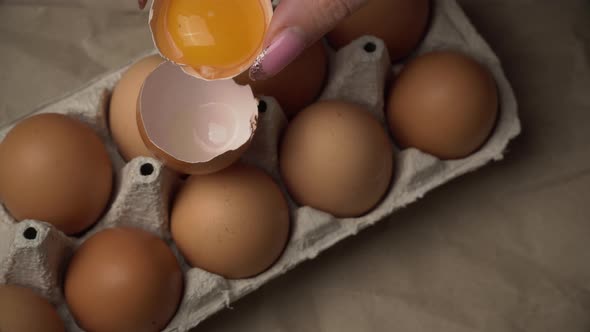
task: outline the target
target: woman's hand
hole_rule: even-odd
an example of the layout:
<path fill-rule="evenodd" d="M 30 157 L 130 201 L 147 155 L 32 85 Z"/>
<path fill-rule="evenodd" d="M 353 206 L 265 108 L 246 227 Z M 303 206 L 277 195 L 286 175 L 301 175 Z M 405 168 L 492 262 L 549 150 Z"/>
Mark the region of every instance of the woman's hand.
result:
<path fill-rule="evenodd" d="M 250 70 L 250 77 L 254 80 L 264 80 L 277 74 L 295 59 L 298 55 L 332 29 L 342 20 L 362 6 L 367 0 L 282 0 L 276 9 L 265 40 L 265 49 Z"/>
<path fill-rule="evenodd" d="M 250 70 L 250 77 L 254 80 L 262 80 L 270 78 L 281 71 L 307 48 L 336 26 L 339 22 L 361 7 L 367 0 L 282 0 L 276 9 L 265 40 L 265 48 Z M 146 5 L 148 0 L 138 0 L 139 7 L 143 9 Z"/>

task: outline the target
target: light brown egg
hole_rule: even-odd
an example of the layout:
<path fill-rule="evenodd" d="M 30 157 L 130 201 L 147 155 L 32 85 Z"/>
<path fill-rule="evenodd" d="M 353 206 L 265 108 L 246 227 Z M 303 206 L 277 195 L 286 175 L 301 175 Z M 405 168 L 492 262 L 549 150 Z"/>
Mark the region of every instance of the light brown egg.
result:
<path fill-rule="evenodd" d="M 287 243 L 289 230 L 289 212 L 286 200 L 279 187 L 270 176 L 258 168 L 241 164 L 236 164 L 217 173 L 201 176 L 191 176 L 179 193 L 173 205 L 171 220 L 171 232 L 176 245 L 190 264 L 216 274 L 233 279 L 252 277 L 268 269 L 279 257 Z"/>
<path fill-rule="evenodd" d="M 0 200 L 16 220 L 34 219 L 51 223 L 67 234 L 76 234 L 86 229 L 96 222 L 106 208 L 111 194 L 113 178 L 112 166 L 106 148 L 97 134 L 86 124 L 64 115 L 56 114 L 41 114 L 23 120 L 14 127 L 0 144 Z"/>
<path fill-rule="evenodd" d="M 128 70 L 124 73 L 115 87 L 110 101 L 109 118 L 109 124 L 111 135 L 124 159 L 128 161 L 138 156 L 152 157 L 153 155 L 146 146 L 140 136 L 137 123 L 137 102 L 141 87 L 148 75 L 160 64 L 164 61 L 159 55 L 153 55 L 144 58 L 131 65 Z"/>
<path fill-rule="evenodd" d="M 291 118 L 298 112 L 312 103 L 318 98 L 324 87 L 327 75 L 327 65 L 328 61 L 326 49 L 321 41 L 313 45 L 305 51 L 293 62 L 277 75 L 267 80 L 251 81 L 248 75 L 246 71 L 234 79 L 240 84 L 249 84 L 256 95 L 272 96 L 276 98 L 286 115 Z"/>
<path fill-rule="evenodd" d="M 183 287 L 183 275 L 177 259 L 164 241 L 152 234 L 136 228 L 112 228 L 97 233 L 83 243 L 74 255 L 66 271 L 64 290 L 67 304 L 79 326 L 88 331 L 99 332 L 154 332 L 163 330 L 175 313 L 182 297 Z"/>
<path fill-rule="evenodd" d="M 421 56 L 406 65 L 394 85 L 387 106 L 387 114 L 390 128 L 397 142 L 403 147 L 413 147 L 443 159 L 455 159 L 467 157 L 483 145 L 491 133 L 495 124 L 499 108 L 498 93 L 494 78 L 488 69 L 473 59 L 461 53 L 450 51 L 438 51 Z"/>
<path fill-rule="evenodd" d="M 297 203 L 324 211 L 338 217 L 358 217 L 370 211 L 380 202 L 390 185 L 393 172 L 393 148 L 385 129 L 368 111 L 358 105 L 337 101 L 322 101 L 310 106 L 297 115 L 289 125 L 283 138 L 280 150 L 280 171 L 289 192 Z"/>
<path fill-rule="evenodd" d="M 427 29 L 430 15 L 430 0 L 370 0 L 363 7 L 338 25 L 334 30 L 327 34 L 327 39 L 332 46 L 338 49 L 358 38 L 365 35 L 371 35 L 382 39 L 387 46 L 392 63 L 396 62 L 409 55 L 418 45 L 422 39 Z"/>
<path fill-rule="evenodd" d="M 64 324 L 53 305 L 30 289 L 14 285 L 0 285 L 0 332 L 66 332 Z"/>

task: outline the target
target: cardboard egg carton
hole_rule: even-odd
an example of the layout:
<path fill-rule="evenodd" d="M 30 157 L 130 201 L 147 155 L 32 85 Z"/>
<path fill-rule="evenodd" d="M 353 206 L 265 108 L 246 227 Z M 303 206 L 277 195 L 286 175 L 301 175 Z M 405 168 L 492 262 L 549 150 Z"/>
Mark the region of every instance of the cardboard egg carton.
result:
<path fill-rule="evenodd" d="M 501 112 L 494 133 L 482 149 L 464 160 L 442 161 L 414 149 L 392 151 L 396 159 L 394 182 L 387 195 L 377 208 L 361 218 L 338 220 L 327 214 L 308 207 L 298 207 L 290 200 L 292 216 L 292 235 L 284 254 L 272 268 L 255 278 L 239 280 L 228 280 L 196 268 L 190 268 L 178 253 L 170 238 L 168 214 L 171 194 L 178 182 L 177 178 L 153 158 L 137 158 L 127 163 L 122 160 L 109 136 L 106 119 L 109 94 L 126 67 L 94 80 L 81 89 L 58 101 L 42 107 L 34 114 L 52 112 L 68 114 L 90 124 L 101 136 L 107 145 L 116 170 L 116 184 L 111 204 L 100 221 L 81 238 L 70 238 L 43 221 L 28 220 L 16 223 L 0 205 L 0 284 L 9 283 L 31 287 L 57 305 L 70 331 L 80 331 L 67 310 L 61 289 L 66 264 L 78 245 L 97 231 L 114 226 L 135 226 L 157 234 L 167 241 L 177 255 L 185 272 L 185 293 L 177 313 L 165 331 L 174 332 L 187 331 L 208 317 L 306 260 L 314 258 L 325 249 L 390 215 L 395 211 L 417 200 L 430 190 L 492 161 L 501 159 L 509 141 L 520 133 L 520 128 L 515 97 L 496 56 L 471 25 L 454 0 L 436 0 L 430 29 L 417 54 L 439 49 L 451 49 L 463 51 L 481 62 L 493 72 L 499 88 L 501 100 Z M 367 36 L 355 41 L 338 52 L 331 52 L 329 81 L 320 99 L 339 99 L 362 104 L 386 126 L 384 119 L 384 85 L 391 67 L 386 49 L 381 40 Z M 259 125 L 251 148 L 242 160 L 263 167 L 279 182 L 277 143 L 287 121 L 275 99 L 265 97 L 266 111 L 259 114 Z M 364 50 L 367 43 L 373 43 L 376 47 L 372 52 Z M 12 126 L 0 130 L 1 141 Z M 395 73 L 400 70 L 400 65 L 393 68 Z"/>

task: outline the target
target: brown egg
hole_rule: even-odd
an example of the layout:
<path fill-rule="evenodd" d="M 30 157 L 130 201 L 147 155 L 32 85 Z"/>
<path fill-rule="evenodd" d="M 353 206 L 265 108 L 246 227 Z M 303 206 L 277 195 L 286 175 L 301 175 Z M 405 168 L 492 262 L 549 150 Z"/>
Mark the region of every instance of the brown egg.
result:
<path fill-rule="evenodd" d="M 67 234 L 76 234 L 86 229 L 98 220 L 108 203 L 111 194 L 113 173 L 111 162 L 105 146 L 96 133 L 86 124 L 64 115 L 56 114 L 42 114 L 25 119 L 14 127 L 0 144 L 0 200 L 16 220 L 35 219 L 51 223 Z"/>
<path fill-rule="evenodd" d="M 100 232 L 85 241 L 73 256 L 66 273 L 64 291 L 67 304 L 79 326 L 85 330 L 96 332 L 155 332 L 164 329 L 175 313 L 181 300 L 183 289 L 183 275 L 177 259 L 164 241 L 152 234 L 136 228 L 112 228 Z"/>
<path fill-rule="evenodd" d="M 365 35 L 371 35 L 382 39 L 387 46 L 392 63 L 396 62 L 407 56 L 418 46 L 424 35 L 428 25 L 430 13 L 430 0 L 370 0 L 367 4 L 338 25 L 334 30 L 327 34 L 327 39 L 332 46 L 338 49 L 358 38 Z"/>
<path fill-rule="evenodd" d="M 251 81 L 246 71 L 234 79 L 241 85 L 249 84 L 256 95 L 272 96 L 278 101 L 286 115 L 290 118 L 307 106 L 314 102 L 319 96 L 323 89 L 327 75 L 327 52 L 321 41 L 313 45 L 304 52 L 293 62 L 277 75 L 267 80 L 255 81 Z"/>
<path fill-rule="evenodd" d="M 387 106 L 387 114 L 390 128 L 397 142 L 403 147 L 413 147 L 443 159 L 456 159 L 466 157 L 478 149 L 488 138 L 494 127 L 498 111 L 498 93 L 495 81 L 488 69 L 469 57 L 460 53 L 449 51 L 439 51 L 430 53 L 419 57 L 408 64 L 401 73 L 394 85 Z"/>
<path fill-rule="evenodd" d="M 289 213 L 287 203 L 279 187 L 270 176 L 258 168 L 241 164 L 236 164 L 217 173 L 206 175 L 194 175 L 189 178 L 174 202 L 171 220 L 171 229 L 173 238 L 178 248 L 190 264 L 216 274 L 233 279 L 250 277 L 265 271 L 277 260 L 287 243 L 289 230 Z"/>
<path fill-rule="evenodd" d="M 280 170 L 289 192 L 300 205 L 310 206 L 338 217 L 356 217 L 367 213 L 377 205 L 389 187 L 393 172 L 393 148 L 385 129 L 368 111 L 354 104 L 337 101 L 322 101 L 307 108 L 296 116 L 286 130 L 280 149 Z"/>
<path fill-rule="evenodd" d="M 119 151 L 125 160 L 130 160 L 138 156 L 152 157 L 152 153 L 148 149 L 141 138 L 138 127 L 136 118 L 138 97 L 142 86 L 148 75 L 160 64 L 164 61 L 159 55 L 152 55 L 142 59 L 130 66 L 128 70 L 124 73 L 114 89 L 110 103 L 109 116 L 109 123 L 111 134 L 117 146 Z"/>
<path fill-rule="evenodd" d="M 64 324 L 53 305 L 30 289 L 13 285 L 0 285 L 0 332 L 66 332 Z"/>

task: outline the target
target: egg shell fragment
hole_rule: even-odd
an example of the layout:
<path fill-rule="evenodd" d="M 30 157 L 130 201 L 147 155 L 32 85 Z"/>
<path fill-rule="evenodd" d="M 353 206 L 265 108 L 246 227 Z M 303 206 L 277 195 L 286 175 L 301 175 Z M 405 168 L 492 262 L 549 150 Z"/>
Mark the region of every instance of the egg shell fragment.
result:
<path fill-rule="evenodd" d="M 257 102 L 249 86 L 242 86 L 231 80 L 207 81 L 188 75 L 178 66 L 170 62 L 165 62 L 156 68 L 146 79 L 139 96 L 137 119 L 141 137 L 152 152 L 172 169 L 185 174 L 209 174 L 227 167 L 236 161 L 244 153 L 251 141 L 257 126 L 258 110 Z"/>

